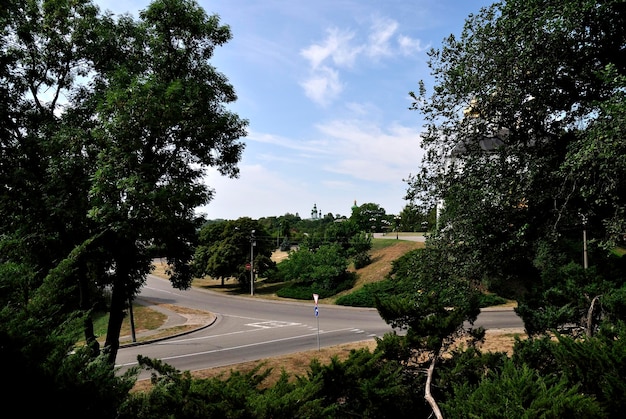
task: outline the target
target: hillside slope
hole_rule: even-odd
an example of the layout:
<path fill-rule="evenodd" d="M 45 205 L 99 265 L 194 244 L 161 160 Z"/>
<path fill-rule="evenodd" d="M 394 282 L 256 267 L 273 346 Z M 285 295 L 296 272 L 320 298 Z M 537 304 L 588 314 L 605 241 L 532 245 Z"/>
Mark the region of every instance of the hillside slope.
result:
<path fill-rule="evenodd" d="M 392 262 L 408 252 L 412 250 L 425 247 L 423 242 L 406 241 L 402 240 L 398 241 L 389 239 L 376 239 L 374 248 L 371 252 L 371 263 L 364 267 L 355 271 L 357 274 L 357 280 L 354 287 L 330 298 L 324 300 L 325 303 L 333 303 L 340 297 L 356 290 L 367 284 L 383 280 L 388 275 L 392 268 Z"/>

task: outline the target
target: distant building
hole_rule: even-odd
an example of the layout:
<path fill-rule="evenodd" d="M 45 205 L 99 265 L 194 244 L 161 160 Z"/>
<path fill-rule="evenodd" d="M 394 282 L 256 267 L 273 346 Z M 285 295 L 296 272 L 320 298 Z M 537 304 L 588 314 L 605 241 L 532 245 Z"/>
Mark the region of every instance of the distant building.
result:
<path fill-rule="evenodd" d="M 322 213 L 320 209 L 319 212 L 315 203 L 311 212 L 311 219 L 313 220 L 317 220 L 322 219 Z"/>

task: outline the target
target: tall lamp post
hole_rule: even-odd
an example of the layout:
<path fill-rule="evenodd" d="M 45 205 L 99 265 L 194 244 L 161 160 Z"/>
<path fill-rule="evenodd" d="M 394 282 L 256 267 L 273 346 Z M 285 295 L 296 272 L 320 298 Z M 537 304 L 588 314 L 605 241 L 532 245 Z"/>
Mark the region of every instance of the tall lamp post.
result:
<path fill-rule="evenodd" d="M 398 241 L 399 237 L 399 228 L 401 216 L 397 215 L 395 217 L 396 226 L 395 224 L 396 230 L 396 238 Z"/>
<path fill-rule="evenodd" d="M 587 236 L 586 232 L 587 220 L 587 216 L 583 214 L 579 214 L 582 220 L 583 230 L 583 265 L 584 269 L 588 269 L 588 264 L 587 245 Z"/>
<path fill-rule="evenodd" d="M 251 280 L 251 296 L 255 295 L 254 294 L 254 265 L 253 260 L 254 256 L 253 251 L 255 244 L 256 246 L 255 235 L 254 237 L 255 230 L 253 230 L 252 229 L 250 238 L 251 248 L 250 264 Z"/>

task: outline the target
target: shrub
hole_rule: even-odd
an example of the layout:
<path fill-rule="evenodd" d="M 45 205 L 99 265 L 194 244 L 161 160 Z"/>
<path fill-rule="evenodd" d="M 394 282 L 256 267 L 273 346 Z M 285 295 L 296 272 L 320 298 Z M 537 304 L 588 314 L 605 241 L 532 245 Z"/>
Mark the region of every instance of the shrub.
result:
<path fill-rule="evenodd" d="M 289 298 L 305 300 L 310 300 L 313 294 L 318 294 L 320 298 L 328 298 L 342 291 L 352 288 L 356 278 L 354 273 L 346 272 L 341 278 L 341 279 L 337 281 L 335 287 L 329 288 L 326 287 L 322 284 L 316 282 L 310 283 L 295 282 L 277 291 L 276 295 L 283 298 Z"/>
<path fill-rule="evenodd" d="M 340 305 L 358 307 L 375 307 L 375 300 L 376 296 L 386 296 L 393 292 L 394 283 L 389 280 L 384 280 L 378 282 L 367 284 L 361 288 L 349 294 L 342 296 L 336 300 L 336 304 Z"/>
<path fill-rule="evenodd" d="M 489 307 L 503 304 L 507 303 L 507 300 L 495 294 L 481 294 L 479 298 L 479 301 L 480 307 Z"/>
<path fill-rule="evenodd" d="M 545 378 L 526 365 L 517 366 L 511 361 L 507 359 L 501 371 L 492 371 L 475 387 L 466 383 L 462 383 L 456 387 L 454 398 L 441 404 L 446 417 L 465 418 L 533 418 L 537 417 L 548 418 L 576 417 L 581 418 L 597 418 L 606 417 L 597 401 L 591 396 L 579 393 L 578 386 L 569 386 L 566 379 Z"/>

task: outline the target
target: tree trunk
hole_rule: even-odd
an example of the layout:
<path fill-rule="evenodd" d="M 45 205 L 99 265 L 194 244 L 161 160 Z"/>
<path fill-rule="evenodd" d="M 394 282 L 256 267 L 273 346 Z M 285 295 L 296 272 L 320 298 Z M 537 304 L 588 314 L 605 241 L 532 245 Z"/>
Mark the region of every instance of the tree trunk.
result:
<path fill-rule="evenodd" d="M 588 310 L 586 322 L 586 336 L 588 337 L 592 337 L 593 335 L 594 319 L 594 315 L 596 310 L 596 306 L 598 302 L 601 295 L 597 295 L 599 296 L 596 296 L 592 299 L 591 304 Z"/>
<path fill-rule="evenodd" d="M 87 275 L 87 269 L 84 262 L 82 260 L 79 264 L 78 275 L 80 302 L 79 302 L 81 310 L 86 313 L 91 309 L 91 295 Z M 92 356 L 97 356 L 101 350 L 95 334 L 91 313 L 85 317 L 83 325 L 86 345 L 90 348 Z"/>
<path fill-rule="evenodd" d="M 125 263 L 118 264 L 112 291 L 110 313 L 105 344 L 105 348 L 108 352 L 108 359 L 111 364 L 114 364 L 120 346 L 119 341 L 122 323 L 125 315 L 126 302 L 128 298 L 127 293 L 127 283 L 129 275 L 127 269 L 124 269 Z"/>
<path fill-rule="evenodd" d="M 425 388 L 425 398 L 431 407 L 433 411 L 433 413 L 437 419 L 443 419 L 443 417 L 436 401 L 431 394 L 431 389 L 432 379 L 434 372 L 436 361 L 439 355 L 439 350 L 434 356 L 430 366 L 427 371 L 427 380 Z"/>

